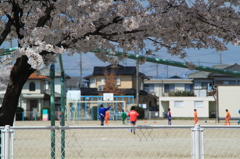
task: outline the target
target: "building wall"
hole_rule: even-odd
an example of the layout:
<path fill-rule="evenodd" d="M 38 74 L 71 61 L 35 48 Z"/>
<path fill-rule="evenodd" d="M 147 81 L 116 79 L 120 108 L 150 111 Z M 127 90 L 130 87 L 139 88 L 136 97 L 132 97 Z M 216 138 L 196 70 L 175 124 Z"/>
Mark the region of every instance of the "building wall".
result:
<path fill-rule="evenodd" d="M 37 94 L 41 93 L 41 87 L 40 80 L 28 80 L 24 85 L 22 89 L 22 93 L 39 93 Z M 35 91 L 29 91 L 29 86 L 30 82 L 34 82 L 35 84 Z"/>
<path fill-rule="evenodd" d="M 120 78 L 120 85 L 118 86 L 120 89 L 124 88 L 122 89 L 126 88 L 124 89 L 128 88 L 132 88 L 132 76 L 121 76 L 117 77 Z"/>
<path fill-rule="evenodd" d="M 240 116 L 240 114 L 238 112 L 240 108 L 240 85 L 221 85 L 223 86 L 218 86 L 218 94 L 219 100 L 218 98 L 219 112 L 219 118 L 225 118 L 225 110 L 228 109 L 233 119 L 234 118 L 239 118 Z"/>
<path fill-rule="evenodd" d="M 160 100 L 160 111 L 159 113 L 160 117 L 164 117 L 162 113 L 166 112 L 167 108 L 170 108 L 172 113 L 172 116 L 175 117 L 193 117 L 193 110 L 196 109 L 197 109 L 198 113 L 198 117 L 203 117 L 208 118 L 209 116 L 209 101 L 214 101 L 214 98 L 212 97 L 161 97 Z M 183 103 L 183 107 L 176 107 L 175 105 L 175 101 L 182 101 Z M 195 107 L 195 100 L 196 102 L 198 101 L 203 102 L 203 107 Z"/>
<path fill-rule="evenodd" d="M 55 81 L 55 92 L 61 94 L 61 86 L 60 79 L 59 78 L 55 78 L 54 83 Z"/>
<path fill-rule="evenodd" d="M 118 88 L 121 89 L 132 88 L 132 76 L 116 76 L 116 78 L 120 78 L 120 85 L 118 85 Z M 102 85 L 102 79 L 106 77 L 104 76 L 97 76 L 93 78 L 96 78 L 96 85 L 92 84 L 91 83 L 90 88 L 96 88 L 100 85 Z"/>

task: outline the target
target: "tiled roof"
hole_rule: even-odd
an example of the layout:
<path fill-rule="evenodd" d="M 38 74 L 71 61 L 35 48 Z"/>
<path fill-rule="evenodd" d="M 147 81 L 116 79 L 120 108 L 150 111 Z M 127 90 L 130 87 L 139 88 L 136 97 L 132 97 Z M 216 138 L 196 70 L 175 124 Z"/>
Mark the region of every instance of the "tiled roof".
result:
<path fill-rule="evenodd" d="M 45 76 L 50 77 L 50 68 L 44 68 L 38 71 L 40 71 L 40 75 L 41 74 Z M 60 77 L 61 75 L 61 73 L 55 70 L 55 77 Z M 69 79 L 71 77 L 65 74 L 65 77 Z"/>
<path fill-rule="evenodd" d="M 188 78 L 194 79 L 195 78 L 208 78 L 209 74 L 211 74 L 211 72 L 201 71 L 198 71 L 194 72 L 190 74 L 189 74 Z M 229 66 L 231 65 L 214 65 L 213 68 L 224 69 Z"/>
<path fill-rule="evenodd" d="M 132 66 L 127 66 L 125 67 L 121 65 L 117 65 L 115 68 L 113 65 L 109 65 L 105 67 L 97 67 L 99 66 L 94 67 L 93 74 L 94 75 L 103 75 L 106 69 L 109 72 L 107 73 L 111 73 L 112 71 L 117 75 L 135 75 L 136 73 L 136 67 Z"/>
<path fill-rule="evenodd" d="M 236 71 L 240 72 L 240 64 L 239 66 L 236 62 L 234 65 L 229 66 L 225 68 L 224 69 L 232 71 Z M 232 77 L 230 75 L 226 75 L 217 73 L 211 73 L 210 72 L 209 77 Z"/>
<path fill-rule="evenodd" d="M 118 65 L 114 66 L 116 65 L 109 65 L 104 67 L 100 66 L 95 66 L 93 72 L 93 74 L 91 75 L 86 76 L 83 78 L 88 80 L 91 77 L 98 75 L 104 75 L 105 70 L 109 73 L 114 72 L 116 76 L 117 75 L 136 75 L 136 66 L 123 66 L 118 64 Z M 149 78 L 147 77 L 146 76 L 146 75 L 140 72 L 139 71 L 139 76 L 140 76 L 144 78 Z"/>
<path fill-rule="evenodd" d="M 32 73 L 29 77 L 28 79 L 50 79 L 48 77 L 41 75 L 37 75 L 36 73 Z"/>

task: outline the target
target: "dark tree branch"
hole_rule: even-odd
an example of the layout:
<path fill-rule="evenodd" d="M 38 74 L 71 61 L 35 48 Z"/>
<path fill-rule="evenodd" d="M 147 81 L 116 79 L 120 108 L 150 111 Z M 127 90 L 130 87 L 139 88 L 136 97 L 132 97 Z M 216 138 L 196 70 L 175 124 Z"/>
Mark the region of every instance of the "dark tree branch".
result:
<path fill-rule="evenodd" d="M 51 3 L 49 7 L 47 7 L 47 9 L 45 11 L 45 15 L 40 18 L 39 19 L 36 27 L 41 27 L 45 25 L 48 20 L 50 20 L 51 16 L 51 11 L 54 10 L 53 4 L 52 6 Z"/>
<path fill-rule="evenodd" d="M 0 39 L 0 45 L 2 45 L 2 44 L 5 40 L 8 35 L 11 31 L 12 21 L 9 19 L 5 26 L 5 28 L 1 34 Z"/>

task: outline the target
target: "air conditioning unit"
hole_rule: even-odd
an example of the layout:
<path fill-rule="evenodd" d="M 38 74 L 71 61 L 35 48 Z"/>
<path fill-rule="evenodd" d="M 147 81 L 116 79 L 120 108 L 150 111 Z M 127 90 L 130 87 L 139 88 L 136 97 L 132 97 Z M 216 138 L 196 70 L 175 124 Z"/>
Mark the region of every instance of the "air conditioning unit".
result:
<path fill-rule="evenodd" d="M 103 85 L 98 85 L 98 91 L 103 91 Z"/>

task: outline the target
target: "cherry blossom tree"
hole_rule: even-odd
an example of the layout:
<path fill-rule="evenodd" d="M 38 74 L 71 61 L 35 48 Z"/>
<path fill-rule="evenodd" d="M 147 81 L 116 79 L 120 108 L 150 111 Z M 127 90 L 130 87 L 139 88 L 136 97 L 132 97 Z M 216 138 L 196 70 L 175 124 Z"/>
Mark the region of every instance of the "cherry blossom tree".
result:
<path fill-rule="evenodd" d="M 19 49 L 7 57 L 6 61 L 16 61 L 11 70 L 10 77 L 1 109 L 0 118 L 0 125 L 12 125 L 15 112 L 22 88 L 31 73 L 45 66 L 56 62 L 56 58 L 61 54 L 66 52 L 70 55 L 76 52 L 88 53 L 91 49 L 99 48 L 112 50 L 113 56 L 116 46 L 127 51 L 141 49 L 146 56 L 156 53 L 163 48 L 166 48 L 169 54 L 183 58 L 187 56 L 186 49 L 191 48 L 201 49 L 211 48 L 222 51 L 227 49 L 226 44 L 231 43 L 236 45 L 240 45 L 240 14 L 237 7 L 240 5 L 240 0 L 142 0 L 41 0 L 3 0 L 0 4 L 0 44 L 11 39 L 17 39 Z M 105 62 L 116 62 L 117 59 L 101 52 L 96 54 L 99 59 Z M 152 49 L 146 49 L 146 42 L 150 45 Z M 2 68 L 6 65 L 2 62 Z M 123 56 L 118 59 L 126 58 Z"/>

